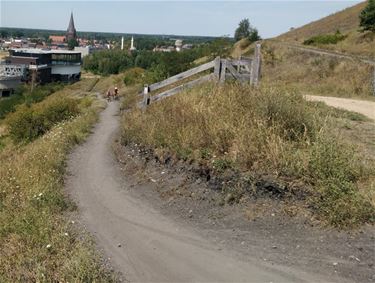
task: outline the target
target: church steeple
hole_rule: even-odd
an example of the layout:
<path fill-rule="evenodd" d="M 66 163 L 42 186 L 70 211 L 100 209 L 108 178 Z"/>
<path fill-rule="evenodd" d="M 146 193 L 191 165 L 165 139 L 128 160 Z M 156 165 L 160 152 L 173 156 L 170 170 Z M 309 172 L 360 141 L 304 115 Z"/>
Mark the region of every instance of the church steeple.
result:
<path fill-rule="evenodd" d="M 71 13 L 71 15 L 68 28 L 67 27 L 66 40 L 68 41 L 72 39 L 76 39 L 76 30 L 74 24 L 73 13 Z"/>

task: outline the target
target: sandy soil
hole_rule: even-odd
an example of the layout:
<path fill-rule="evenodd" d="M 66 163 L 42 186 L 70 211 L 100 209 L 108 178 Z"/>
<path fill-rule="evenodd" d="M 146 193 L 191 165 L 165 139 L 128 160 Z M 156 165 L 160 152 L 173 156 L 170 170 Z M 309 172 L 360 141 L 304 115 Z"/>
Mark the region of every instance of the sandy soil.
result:
<path fill-rule="evenodd" d="M 305 96 L 307 100 L 316 101 L 320 101 L 324 102 L 328 105 L 334 107 L 344 109 L 350 111 L 356 112 L 364 115 L 370 118 L 371 119 L 375 120 L 375 102 L 369 101 L 352 99 L 332 97 L 305 95 L 307 96 Z"/>
<path fill-rule="evenodd" d="M 258 249 L 246 249 L 251 252 L 242 252 L 245 248 L 254 246 L 267 252 L 270 257 L 274 253 L 284 257 L 285 251 L 281 246 L 271 245 L 273 235 L 258 235 L 241 242 L 239 249 L 234 248 L 228 233 L 211 233 L 197 222 L 193 225 L 179 216 L 185 214 L 186 206 L 171 206 L 171 209 L 162 209 L 166 203 L 155 194 L 155 180 L 145 177 L 148 182 L 138 183 L 135 174 L 123 174 L 115 158 L 111 147 L 119 125 L 117 114 L 119 106 L 115 103 L 109 103 L 108 107 L 102 112 L 100 121 L 85 144 L 78 147 L 71 155 L 68 162 L 68 173 L 66 183 L 68 191 L 77 203 L 82 223 L 94 236 L 99 247 L 110 260 L 115 268 L 123 274 L 127 280 L 137 282 L 339 282 L 353 282 L 348 278 L 339 277 L 336 269 L 351 259 L 330 259 L 327 267 L 329 272 L 313 272 L 308 268 L 303 269 L 295 260 L 304 262 L 305 258 L 301 257 L 289 261 L 287 265 L 269 261 L 252 252 Z M 191 208 L 187 213 L 187 219 L 196 219 L 190 216 L 195 208 Z M 289 234 L 290 242 L 297 243 L 293 234 Z M 231 229 L 241 235 L 241 230 Z M 219 231 L 223 232 L 226 228 L 220 227 Z"/>

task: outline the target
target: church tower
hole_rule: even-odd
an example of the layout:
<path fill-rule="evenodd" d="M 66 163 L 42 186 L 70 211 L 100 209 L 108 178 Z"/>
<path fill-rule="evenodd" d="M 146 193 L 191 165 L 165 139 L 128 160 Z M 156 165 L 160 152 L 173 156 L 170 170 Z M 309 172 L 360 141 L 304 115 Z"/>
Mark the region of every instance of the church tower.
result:
<path fill-rule="evenodd" d="M 73 13 L 71 13 L 71 15 L 69 25 L 67 29 L 66 37 L 66 41 L 69 42 L 69 40 L 74 39 L 76 40 L 77 39 L 76 30 L 74 24 Z"/>

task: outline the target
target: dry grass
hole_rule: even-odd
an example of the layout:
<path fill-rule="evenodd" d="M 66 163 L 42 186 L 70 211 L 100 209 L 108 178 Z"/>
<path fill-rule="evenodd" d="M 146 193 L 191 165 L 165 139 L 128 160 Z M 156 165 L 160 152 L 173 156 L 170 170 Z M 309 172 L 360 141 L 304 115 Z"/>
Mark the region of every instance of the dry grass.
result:
<path fill-rule="evenodd" d="M 83 141 L 96 121 L 98 111 L 102 107 L 96 100 L 93 95 L 86 95 L 84 86 L 91 87 L 90 81 L 83 81 L 50 96 L 46 100 L 56 97 L 70 96 L 68 92 L 73 92 L 77 97 L 79 89 L 83 88 L 82 94 L 86 97 L 80 99 L 79 106 L 81 114 L 74 118 L 60 123 L 45 135 L 26 145 L 17 146 L 9 145 L 0 153 L 0 224 L 0 282 L 109 282 L 114 281 L 112 275 L 107 273 L 89 239 L 80 233 L 78 229 L 65 217 L 64 213 L 74 210 L 74 205 L 64 196 L 63 183 L 66 156 L 73 145 Z"/>
<path fill-rule="evenodd" d="M 255 44 L 251 44 L 249 40 L 245 38 L 246 39 L 241 39 L 241 40 L 235 43 L 232 49 L 230 56 L 233 58 L 238 58 L 241 56 L 246 56 L 253 53 L 254 45 Z"/>
<path fill-rule="evenodd" d="M 124 144 L 135 143 L 154 149 L 157 154 L 168 153 L 176 158 L 204 164 L 219 173 L 232 169 L 251 174 L 272 176 L 277 180 L 291 180 L 305 185 L 295 189 L 308 196 L 308 203 L 321 218 L 336 226 L 350 226 L 374 221 L 374 208 L 368 193 L 374 189 L 369 185 L 375 173 L 367 169 L 372 167 L 360 158 L 360 154 L 353 148 L 343 142 L 331 132 L 334 127 L 337 113 L 318 103 L 307 102 L 298 94 L 281 88 L 263 87 L 258 90 L 236 85 L 227 85 L 223 87 L 207 84 L 152 105 L 144 112 L 136 110 L 124 114 L 123 125 L 123 140 Z"/>
<path fill-rule="evenodd" d="M 279 36 L 276 39 L 287 42 L 300 43 L 314 36 L 328 34 L 334 34 L 338 29 L 342 33 L 349 36 L 346 39 L 336 44 L 332 44 L 317 46 L 322 48 L 359 55 L 375 58 L 375 34 L 370 32 L 363 33 L 359 32 L 359 15 L 366 5 L 366 2 L 363 2 L 347 9 L 296 29 Z"/>
<path fill-rule="evenodd" d="M 359 61 L 337 58 L 314 54 L 291 48 L 281 46 L 274 42 L 264 42 L 262 49 L 263 58 L 262 75 L 263 82 L 286 86 L 290 88 L 294 88 L 306 94 L 356 98 L 369 99 L 373 99 L 372 90 L 372 85 L 373 67 Z"/>

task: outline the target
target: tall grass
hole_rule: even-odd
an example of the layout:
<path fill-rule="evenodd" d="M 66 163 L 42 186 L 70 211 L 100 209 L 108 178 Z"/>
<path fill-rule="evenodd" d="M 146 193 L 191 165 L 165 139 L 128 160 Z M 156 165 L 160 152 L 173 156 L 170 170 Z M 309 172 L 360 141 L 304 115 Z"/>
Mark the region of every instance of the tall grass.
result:
<path fill-rule="evenodd" d="M 65 217 L 64 213 L 74 211 L 74 205 L 64 196 L 63 183 L 66 156 L 72 146 L 84 140 L 92 126 L 96 122 L 99 106 L 92 96 L 75 100 L 80 113 L 76 117 L 58 123 L 42 136 L 23 146 L 7 146 L 0 154 L 0 271 L 0 282 L 109 282 L 114 281 L 112 275 L 108 274 L 98 257 L 89 239 L 80 233 L 76 226 Z M 42 106 L 48 106 L 48 101 L 71 99 L 61 92 L 50 96 Z"/>
<path fill-rule="evenodd" d="M 224 170 L 231 168 L 241 171 L 271 176 L 276 179 L 298 180 L 304 184 L 300 189 L 300 194 L 305 195 L 318 216 L 336 226 L 343 226 L 375 221 L 374 216 L 375 210 L 368 197 L 359 193 L 359 183 L 367 185 L 373 173 L 368 171 L 366 166 L 351 148 L 329 132 L 333 122 L 332 113 L 326 108 L 321 108 L 319 104 L 305 101 L 299 94 L 278 88 L 266 87 L 258 89 L 236 85 L 217 86 L 209 84 L 180 94 L 159 103 L 152 104 L 146 111 L 136 110 L 124 114 L 122 126 L 122 139 L 124 144 L 135 143 L 156 149 L 156 152 L 168 152 L 177 158 L 209 164 L 212 170 Z M 349 203 L 342 201 L 353 196 L 357 199 Z M 325 162 L 333 157 L 333 161 Z"/>
<path fill-rule="evenodd" d="M 262 78 L 264 82 L 285 86 L 296 89 L 306 94 L 345 97 L 372 99 L 372 85 L 373 67 L 360 61 L 348 60 L 313 54 L 302 51 L 281 46 L 271 42 L 268 42 L 263 45 L 262 51 L 264 62 L 262 69 Z"/>

